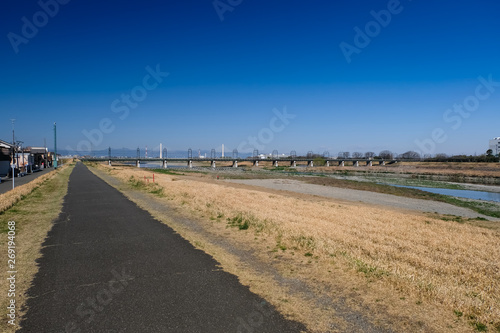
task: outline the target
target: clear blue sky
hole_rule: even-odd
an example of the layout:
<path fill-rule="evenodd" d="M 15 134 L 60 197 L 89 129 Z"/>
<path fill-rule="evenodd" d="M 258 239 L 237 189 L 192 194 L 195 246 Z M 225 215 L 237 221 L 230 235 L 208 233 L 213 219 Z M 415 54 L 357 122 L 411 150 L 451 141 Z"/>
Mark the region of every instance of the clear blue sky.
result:
<path fill-rule="evenodd" d="M 6 0 L 0 11 L 1 42 L 0 47 L 0 139 L 11 141 L 11 118 L 15 118 L 16 138 L 26 145 L 41 146 L 45 137 L 49 147 L 53 146 L 52 123 L 58 124 L 58 148 L 86 148 L 90 140 L 82 132 L 92 133 L 93 149 L 155 147 L 161 142 L 171 150 L 219 148 L 223 142 L 227 150 L 259 147 L 262 152 L 295 150 L 299 153 L 329 151 L 334 156 L 340 151 L 379 151 L 386 149 L 399 153 L 410 150 L 434 153 L 484 153 L 489 139 L 500 135 L 500 84 L 479 87 L 479 76 L 500 83 L 500 2 L 491 0 L 449 1 L 372 1 L 220 0 L 216 11 L 213 0 L 71 1 L 61 0 L 56 12 L 52 0 L 42 0 L 53 17 L 43 12 L 37 1 Z M 158 83 L 149 75 L 148 67 L 170 73 Z M 459 113 L 449 109 L 467 102 L 473 111 Z M 382 13 L 377 24 L 371 12 L 379 12 L 389 8 L 390 21 Z M 128 105 L 121 98 L 134 90 L 137 100 Z M 284 109 L 295 118 L 275 119 L 277 110 L 282 113 Z M 368 43 L 356 34 L 356 26 L 371 39 Z M 29 29 L 34 20 L 39 25 L 37 34 Z M 98 128 L 103 119 L 108 119 L 104 132 Z M 349 62 L 344 54 L 347 43 L 351 52 Z M 248 136 L 256 137 L 256 144 L 249 143 Z M 419 147 L 416 140 L 426 144 Z"/>

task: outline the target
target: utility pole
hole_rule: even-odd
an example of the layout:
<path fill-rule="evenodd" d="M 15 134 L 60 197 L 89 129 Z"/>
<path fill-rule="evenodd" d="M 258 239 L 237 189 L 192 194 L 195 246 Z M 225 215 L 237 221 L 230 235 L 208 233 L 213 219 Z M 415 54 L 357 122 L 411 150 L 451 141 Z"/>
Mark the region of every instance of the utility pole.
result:
<path fill-rule="evenodd" d="M 11 166 L 12 170 L 12 189 L 16 188 L 15 187 L 15 166 L 14 162 L 15 154 L 15 140 L 14 129 L 14 125 L 15 119 L 11 119 L 12 123 L 12 131 L 13 141 L 12 152 L 12 162 Z"/>
<path fill-rule="evenodd" d="M 56 124 L 54 121 L 54 161 L 53 166 L 54 164 L 54 169 L 57 169 L 57 135 L 56 128 Z"/>

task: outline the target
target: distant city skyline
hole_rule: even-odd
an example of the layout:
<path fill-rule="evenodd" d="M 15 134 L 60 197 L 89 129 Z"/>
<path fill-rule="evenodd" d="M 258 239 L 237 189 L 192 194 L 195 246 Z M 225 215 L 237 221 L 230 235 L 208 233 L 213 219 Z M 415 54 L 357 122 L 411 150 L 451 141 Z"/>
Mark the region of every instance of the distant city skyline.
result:
<path fill-rule="evenodd" d="M 177 2 L 147 0 L 139 2 L 42 0 L 27 2 L 8 2 L 0 13 L 0 27 L 4 36 L 1 43 L 0 140 L 12 141 L 11 119 L 15 118 L 16 140 L 23 141 L 25 146 L 53 146 L 53 122 L 58 126 L 58 150 L 80 152 L 122 147 L 131 149 L 162 146 L 173 151 L 220 149 L 224 142 L 227 153 L 235 149 L 244 154 L 252 151 L 289 153 L 293 149 L 299 154 L 328 152 L 335 157 L 339 151 L 360 152 L 389 150 L 398 154 L 411 150 L 426 154 L 484 154 L 489 147 L 489 140 L 500 135 L 498 123 L 500 107 L 499 22 L 500 3 L 485 0 L 430 3 L 405 0 L 340 2 L 318 1 L 311 3 L 296 0 L 220 2 L 192 0 Z"/>

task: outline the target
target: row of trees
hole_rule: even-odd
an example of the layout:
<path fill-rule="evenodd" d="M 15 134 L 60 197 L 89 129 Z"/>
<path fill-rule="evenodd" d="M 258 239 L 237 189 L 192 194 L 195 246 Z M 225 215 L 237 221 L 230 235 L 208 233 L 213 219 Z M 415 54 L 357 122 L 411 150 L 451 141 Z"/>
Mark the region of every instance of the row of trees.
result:
<path fill-rule="evenodd" d="M 338 158 L 356 158 L 379 159 L 383 159 L 385 160 L 394 159 L 395 155 L 395 154 L 388 150 L 382 150 L 377 156 L 375 152 L 373 152 L 369 151 L 364 153 L 360 152 L 353 152 L 351 157 L 351 152 L 339 152 L 338 154 Z M 420 158 L 420 156 L 417 152 L 409 151 L 405 153 L 397 156 L 406 156 L 403 158 Z"/>
<path fill-rule="evenodd" d="M 436 154 L 434 157 L 426 156 L 423 161 L 446 162 L 500 162 L 500 157 L 493 155 L 493 151 L 491 149 L 487 149 L 486 154 L 476 155 L 456 155 L 450 156 L 446 154 Z"/>
<path fill-rule="evenodd" d="M 355 152 L 352 153 L 348 152 L 338 152 L 338 158 L 356 158 L 379 159 L 389 160 L 398 159 L 412 160 L 435 161 L 439 162 L 454 161 L 486 162 L 499 162 L 499 156 L 493 155 L 493 150 L 488 149 L 485 154 L 476 156 L 470 155 L 448 155 L 443 153 L 439 153 L 433 156 L 431 155 L 422 155 L 414 151 L 410 151 L 400 154 L 396 154 L 388 150 L 383 150 L 377 155 L 373 152 L 365 152 L 367 153 Z"/>

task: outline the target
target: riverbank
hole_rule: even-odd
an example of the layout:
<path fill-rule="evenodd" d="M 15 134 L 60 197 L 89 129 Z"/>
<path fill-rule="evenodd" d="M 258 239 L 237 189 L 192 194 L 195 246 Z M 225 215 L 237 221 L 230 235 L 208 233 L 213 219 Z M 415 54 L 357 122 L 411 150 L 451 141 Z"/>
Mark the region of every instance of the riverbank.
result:
<path fill-rule="evenodd" d="M 500 163 L 455 162 L 400 162 L 383 166 L 377 166 L 375 161 L 373 167 L 366 167 L 362 166 L 358 167 L 347 166 L 341 167 L 322 167 L 314 168 L 316 172 L 348 173 L 371 174 L 395 174 L 401 176 L 414 177 L 431 180 L 452 181 L 464 183 L 500 184 Z"/>
<path fill-rule="evenodd" d="M 407 188 L 403 186 L 421 186 L 459 190 L 472 189 L 490 190 L 494 193 L 500 192 L 500 186 L 469 184 L 460 184 L 438 181 L 427 181 L 416 178 L 400 177 L 395 174 L 391 174 L 384 178 L 377 175 L 342 175 L 327 173 L 296 171 L 299 169 L 280 167 L 276 168 L 237 168 L 212 169 L 206 168 L 184 169 L 154 169 L 154 172 L 160 173 L 194 175 L 201 177 L 241 180 L 270 179 L 278 179 L 297 180 L 312 184 L 338 188 L 364 191 L 357 194 L 362 198 L 367 197 L 366 203 L 376 199 L 373 193 L 380 193 L 400 197 L 387 200 L 394 201 L 393 207 L 399 207 L 403 204 L 406 209 L 412 209 L 412 204 L 405 204 L 401 197 L 413 199 L 436 201 L 467 209 L 466 213 L 461 208 L 457 210 L 458 216 L 477 217 L 488 219 L 495 218 L 500 218 L 500 203 L 481 200 L 473 200 L 438 194 L 418 189 Z M 422 211 L 422 206 L 439 207 L 439 203 L 423 203 L 415 202 L 413 209 Z M 443 209 L 449 214 L 452 208 L 448 207 Z M 355 196 L 351 200 L 358 200 L 359 198 Z M 341 199 L 342 192 L 336 197 Z M 380 201 L 374 204 L 384 204 Z M 434 211 L 444 210 L 439 208 Z"/>
<path fill-rule="evenodd" d="M 97 166 L 105 175 L 120 180 L 119 188 L 126 193 L 132 191 L 143 193 L 146 197 L 136 202 L 150 211 L 160 220 L 170 225 L 200 248 L 214 256 L 225 269 L 239 276 L 242 282 L 273 304 L 282 312 L 307 324 L 311 331 L 320 332 L 345 331 L 348 316 L 342 316 L 342 311 L 351 315 L 357 313 L 379 327 L 378 331 L 471 332 L 476 328 L 498 326 L 499 310 L 497 306 L 500 293 L 497 276 L 500 256 L 498 232 L 459 221 L 405 210 L 389 209 L 380 206 L 238 184 L 217 180 L 214 174 L 171 172 L 163 174 L 156 172 L 153 184 L 153 172 L 144 169 Z M 172 216 L 162 211 L 163 207 L 172 207 L 179 214 L 186 216 L 189 221 L 173 220 Z M 264 266 L 246 258 L 239 258 L 236 254 L 245 249 L 250 251 Z M 216 244 L 220 241 L 229 242 L 230 248 L 225 250 Z M 273 274 L 261 267 L 270 267 L 280 274 Z M 341 299 L 345 300 L 343 309 L 338 303 Z M 282 281 L 297 281 L 296 285 Z"/>
<path fill-rule="evenodd" d="M 499 221 L 500 219 L 487 216 L 476 212 L 470 209 L 455 206 L 447 203 L 408 197 L 404 198 L 391 194 L 371 192 L 369 190 L 365 190 L 337 187 L 334 185 L 325 186 L 329 179 L 320 178 L 318 179 L 314 178 L 303 181 L 292 179 L 247 179 L 245 180 L 231 179 L 225 181 L 268 188 L 275 190 L 288 191 L 337 199 L 343 201 L 360 202 L 378 206 L 407 210 L 413 210 L 423 212 L 459 216 L 472 219 L 476 218 Z M 498 208 L 500 212 L 500 204 Z"/>

